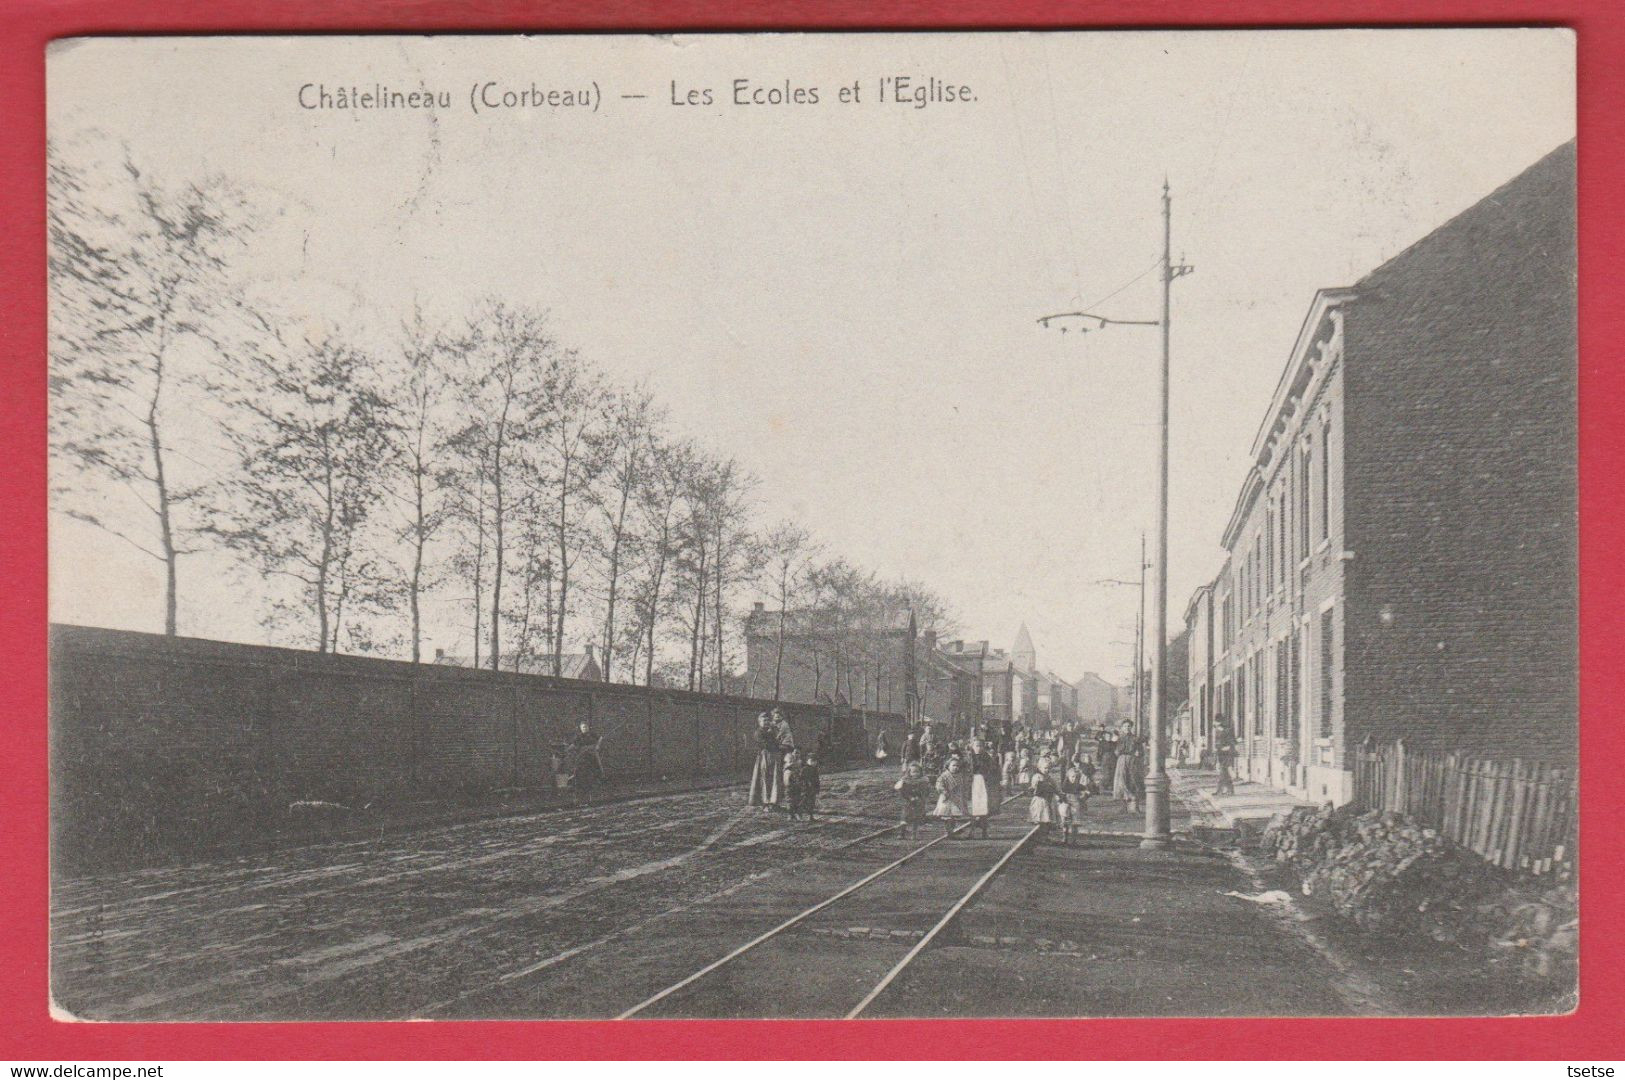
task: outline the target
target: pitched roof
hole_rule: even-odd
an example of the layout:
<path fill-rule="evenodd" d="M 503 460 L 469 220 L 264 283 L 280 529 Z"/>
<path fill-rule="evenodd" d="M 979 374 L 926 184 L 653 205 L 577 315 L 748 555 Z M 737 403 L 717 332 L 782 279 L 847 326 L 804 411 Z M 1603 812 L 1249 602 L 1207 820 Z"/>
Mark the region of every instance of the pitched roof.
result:
<path fill-rule="evenodd" d="M 1373 270 L 1355 284 L 1356 291 L 1377 290 L 1402 275 L 1407 289 L 1416 287 L 1415 275 L 1440 274 L 1455 278 L 1461 275 L 1464 267 L 1494 265 L 1498 274 L 1509 273 L 1511 263 L 1554 262 L 1572 271 L 1574 264 L 1573 236 L 1576 175 L 1576 145 L 1572 138 L 1477 202 Z"/>
<path fill-rule="evenodd" d="M 786 633 L 802 635 L 826 632 L 833 627 L 839 613 L 827 608 L 791 609 L 783 615 Z M 854 632 L 887 633 L 907 632 L 911 624 L 912 611 L 905 607 L 885 611 L 879 618 L 869 618 L 855 614 L 848 617 L 847 629 Z M 777 635 L 780 616 L 779 609 L 752 609 L 747 618 L 747 633 Z"/>

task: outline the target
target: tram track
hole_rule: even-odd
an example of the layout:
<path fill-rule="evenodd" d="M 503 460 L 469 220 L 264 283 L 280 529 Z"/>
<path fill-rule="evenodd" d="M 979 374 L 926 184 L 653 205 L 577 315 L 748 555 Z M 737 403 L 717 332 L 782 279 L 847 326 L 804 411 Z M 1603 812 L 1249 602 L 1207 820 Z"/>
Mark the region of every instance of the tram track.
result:
<path fill-rule="evenodd" d="M 860 896 L 874 897 L 877 882 L 895 886 L 905 875 L 897 875 L 904 867 L 925 865 L 921 857 L 953 838 L 961 838 L 972 826 L 968 823 L 932 839 L 813 904 L 620 1013 L 615 1019 L 630 1019 L 658 1014 L 687 1016 L 726 1015 L 694 1004 L 705 1001 L 708 983 L 717 983 L 724 972 L 737 976 L 737 969 L 755 964 L 759 971 L 741 976 L 745 980 L 766 978 L 781 985 L 798 970 L 797 950 L 810 947 L 827 955 L 833 946 L 814 924 L 818 917 L 839 906 L 843 913 L 864 908 Z M 986 859 L 975 860 L 969 871 L 981 871 L 967 888 L 959 887 L 967 876 L 964 865 L 935 866 L 933 876 L 914 882 L 906 901 L 909 918 L 919 916 L 918 893 L 940 885 L 944 875 L 955 884 L 950 903 L 932 905 L 928 914 L 940 913 L 923 932 L 893 929 L 900 937 L 882 936 L 879 946 L 870 950 L 887 961 L 903 941 L 911 944 L 875 979 L 876 967 L 867 954 L 852 965 L 856 1004 L 843 1014 L 848 1020 L 861 1016 L 896 984 L 916 959 L 940 939 L 960 915 L 1039 833 L 1037 825 L 1021 832 L 1012 843 L 1001 844 L 999 857 L 989 865 Z M 885 900 L 872 905 L 886 922 Z M 961 850 L 955 845 L 956 855 L 985 848 L 979 844 Z M 730 991 L 719 992 L 725 1003 Z"/>

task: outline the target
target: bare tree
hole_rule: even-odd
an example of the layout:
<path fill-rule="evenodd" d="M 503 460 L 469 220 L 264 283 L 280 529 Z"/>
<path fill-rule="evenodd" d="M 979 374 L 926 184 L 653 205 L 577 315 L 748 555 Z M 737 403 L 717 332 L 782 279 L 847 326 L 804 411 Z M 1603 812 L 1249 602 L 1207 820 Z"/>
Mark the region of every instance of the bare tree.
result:
<path fill-rule="evenodd" d="M 229 398 L 233 423 L 228 432 L 237 460 L 207 529 L 267 576 L 296 581 L 299 600 L 313 619 L 318 652 L 336 649 L 346 603 L 363 591 L 372 592 L 375 567 L 361 553 L 360 534 L 380 498 L 379 472 L 390 455 L 395 420 L 372 382 L 374 373 L 367 355 L 327 335 L 257 356 Z"/>
<path fill-rule="evenodd" d="M 821 550 L 807 529 L 793 522 L 785 521 L 775 526 L 764 538 L 765 557 L 764 566 L 768 582 L 773 589 L 777 608 L 773 681 L 773 700 L 782 699 L 783 671 L 787 625 L 793 608 L 801 607 L 807 591 L 807 577 Z"/>
<path fill-rule="evenodd" d="M 553 675 L 561 675 L 571 604 L 572 573 L 588 542 L 588 492 L 604 466 L 604 409 L 606 394 L 602 382 L 572 350 L 551 349 L 541 388 L 525 418 L 525 475 L 529 494 L 547 506 L 552 544 L 552 568 L 557 584 L 556 603 L 550 629 Z"/>
<path fill-rule="evenodd" d="M 463 601 L 470 605 L 472 666 L 480 667 L 483 637 L 484 603 L 484 573 L 489 545 L 489 514 L 487 450 L 479 427 L 459 421 L 459 431 L 446 444 L 452 463 L 443 476 L 448 498 L 447 511 L 455 527 L 456 543 L 451 560 L 451 570 L 468 580 L 471 594 Z"/>
<path fill-rule="evenodd" d="M 679 533 L 682 501 L 694 467 L 695 453 L 685 444 L 661 441 L 653 444 L 650 465 L 639 493 L 638 511 L 643 538 L 641 566 L 634 588 L 634 611 L 638 626 L 638 640 L 642 642 L 645 685 L 652 685 L 658 661 L 659 629 L 670 611 L 674 592 L 669 585 L 673 563 L 679 555 Z"/>
<path fill-rule="evenodd" d="M 447 400 L 450 390 L 444 364 L 445 344 L 441 335 L 427 326 L 419 310 L 402 327 L 400 351 L 386 390 L 397 422 L 389 429 L 395 443 L 390 468 L 385 475 L 385 489 L 395 502 L 401 520 L 400 537 L 409 546 L 404 586 L 410 619 L 410 653 L 413 664 L 421 661 L 422 601 L 425 590 L 433 586 L 425 552 L 449 515 L 446 486 L 449 476 L 444 429 Z"/>
<path fill-rule="evenodd" d="M 179 559 L 195 550 L 185 545 L 198 524 L 192 509 L 203 484 L 178 482 L 174 467 L 175 445 L 169 410 L 177 386 L 192 377 L 181 365 L 180 345 L 202 340 L 211 321 L 234 306 L 229 268 L 252 230 L 246 202 L 234 188 L 219 178 L 167 187 L 143 171 L 126 151 L 110 183 L 89 190 L 85 172 L 69 161 L 60 143 L 48 147 L 48 264 L 51 295 L 51 440 L 54 487 L 67 513 L 116 537 L 164 565 L 164 633 L 177 633 Z M 93 488 L 110 481 L 140 508 L 127 523 Z"/>
<path fill-rule="evenodd" d="M 474 315 L 454 351 L 466 358 L 467 368 L 460 382 L 464 423 L 454 442 L 463 450 L 466 487 L 470 471 L 479 473 L 483 488 L 488 492 L 489 539 L 490 578 L 488 663 L 492 670 L 500 670 L 503 597 L 510 505 L 521 464 L 519 454 L 529 436 L 528 423 L 543 399 L 542 374 L 557 360 L 559 349 L 542 313 L 496 301 L 486 301 Z M 484 545 L 484 524 L 477 530 Z"/>
<path fill-rule="evenodd" d="M 603 483 L 594 500 L 602 520 L 599 532 L 603 584 L 604 618 L 602 634 L 603 680 L 613 682 L 613 668 L 617 645 L 617 611 L 621 593 L 624 560 L 639 542 L 636 511 L 639 492 L 646 488 L 648 474 L 654 467 L 659 413 L 647 388 L 641 385 L 612 395 L 605 434 Z"/>
<path fill-rule="evenodd" d="M 714 511 L 718 501 L 718 468 L 714 462 L 701 460 L 694 463 L 685 479 L 682 510 L 675 536 L 677 543 L 673 565 L 678 590 L 685 596 L 682 629 L 688 641 L 688 690 L 703 689 L 706 654 L 710 639 L 706 619 L 713 584 L 711 576 L 712 542 L 714 531 Z"/>
<path fill-rule="evenodd" d="M 727 666 L 725 644 L 726 615 L 730 608 L 727 597 L 735 587 L 752 578 L 761 565 L 761 549 L 749 529 L 750 493 L 755 481 L 731 458 L 717 464 L 709 490 L 710 502 L 706 511 L 711 526 L 711 609 L 713 642 L 714 692 L 724 693 Z"/>

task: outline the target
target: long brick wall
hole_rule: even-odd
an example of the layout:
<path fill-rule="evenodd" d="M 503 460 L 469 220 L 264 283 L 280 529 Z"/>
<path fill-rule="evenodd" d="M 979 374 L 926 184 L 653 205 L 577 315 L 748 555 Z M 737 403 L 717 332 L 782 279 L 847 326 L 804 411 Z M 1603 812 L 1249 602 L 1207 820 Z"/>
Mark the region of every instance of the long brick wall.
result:
<path fill-rule="evenodd" d="M 295 803 L 337 803 L 359 820 L 381 820 L 406 808 L 465 807 L 553 788 L 553 749 L 588 719 L 603 737 L 604 764 L 611 780 L 701 780 L 745 775 L 753 762 L 755 716 L 775 703 L 760 700 L 439 666 L 70 626 L 51 627 L 51 779 L 53 860 L 60 866 L 151 862 L 285 831 Z M 781 703 L 800 743 L 831 731 L 852 758 L 864 752 L 881 729 L 896 746 L 905 718 L 889 714 L 854 715 L 822 706 Z"/>

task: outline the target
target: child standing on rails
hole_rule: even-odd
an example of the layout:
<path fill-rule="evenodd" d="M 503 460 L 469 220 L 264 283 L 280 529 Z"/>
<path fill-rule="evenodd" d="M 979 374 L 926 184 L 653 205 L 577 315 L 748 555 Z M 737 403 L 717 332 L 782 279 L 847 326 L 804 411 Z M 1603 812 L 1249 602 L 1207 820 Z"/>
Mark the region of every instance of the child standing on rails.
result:
<path fill-rule="evenodd" d="M 792 789 L 792 809 L 795 815 L 804 816 L 807 821 L 815 820 L 816 800 L 821 787 L 821 777 L 817 757 L 809 755 L 801 766 L 796 787 Z"/>
<path fill-rule="evenodd" d="M 902 821 L 901 833 L 910 838 L 916 837 L 920 825 L 924 823 L 928 815 L 928 802 L 933 791 L 932 783 L 925 778 L 920 762 L 912 761 L 906 766 L 904 775 L 893 788 L 900 794 Z"/>
<path fill-rule="evenodd" d="M 1066 777 L 1059 785 L 1058 807 L 1062 823 L 1062 841 L 1067 846 L 1071 846 L 1071 838 L 1080 828 L 1083 813 L 1087 806 L 1088 790 L 1084 782 L 1082 771 L 1075 766 L 1067 770 Z"/>
<path fill-rule="evenodd" d="M 945 835 L 952 835 L 956 823 L 970 816 L 971 779 L 958 756 L 948 758 L 945 770 L 938 779 L 936 787 L 940 796 L 932 815 L 944 821 Z"/>
<path fill-rule="evenodd" d="M 789 813 L 792 820 L 799 819 L 797 795 L 801 781 L 803 766 L 800 754 L 792 749 L 785 753 L 783 771 L 780 784 L 781 802 L 783 806 Z"/>

